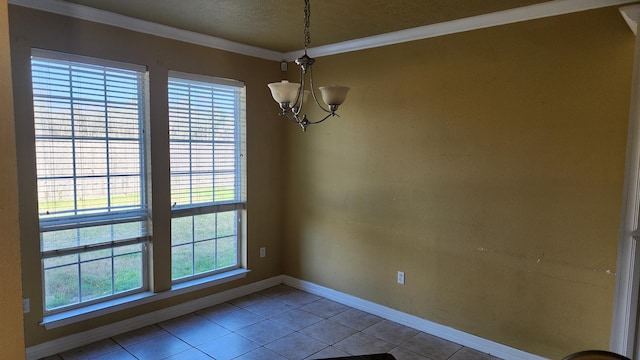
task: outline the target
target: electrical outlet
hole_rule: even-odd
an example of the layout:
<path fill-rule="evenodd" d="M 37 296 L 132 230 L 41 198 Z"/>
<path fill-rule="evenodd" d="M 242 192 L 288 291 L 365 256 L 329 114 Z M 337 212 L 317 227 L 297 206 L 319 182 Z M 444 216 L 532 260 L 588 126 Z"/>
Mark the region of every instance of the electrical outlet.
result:
<path fill-rule="evenodd" d="M 397 276 L 397 282 L 400 284 L 404 285 L 405 283 L 405 273 L 401 271 L 398 271 Z"/>
<path fill-rule="evenodd" d="M 23 313 L 25 313 L 25 314 L 30 312 L 30 300 L 29 298 L 25 298 L 24 300 L 23 298 Z"/>
<path fill-rule="evenodd" d="M 262 258 L 266 257 L 266 247 L 261 247 L 260 250 L 260 258 Z"/>

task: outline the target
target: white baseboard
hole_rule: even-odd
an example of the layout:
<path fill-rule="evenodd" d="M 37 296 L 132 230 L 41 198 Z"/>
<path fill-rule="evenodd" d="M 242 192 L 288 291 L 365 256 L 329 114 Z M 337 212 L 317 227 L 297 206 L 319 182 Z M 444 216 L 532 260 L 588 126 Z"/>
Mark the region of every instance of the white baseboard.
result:
<path fill-rule="evenodd" d="M 26 348 L 26 360 L 35 360 L 50 356 L 120 334 L 164 321 L 177 317 L 240 297 L 283 283 L 281 275 L 271 278 L 194 300 L 111 324 L 92 329 L 84 332 L 63 337 Z"/>
<path fill-rule="evenodd" d="M 337 302 L 381 317 L 386 319 L 456 343 L 503 359 L 514 360 L 547 360 L 545 358 L 488 340 L 445 326 L 384 306 L 350 295 L 328 288 L 284 275 L 282 277 L 283 283 L 289 286 L 312 293 Z"/>
<path fill-rule="evenodd" d="M 26 360 L 34 360 L 53 355 L 123 333 L 164 321 L 231 300 L 283 283 L 289 286 L 315 294 L 343 304 L 419 330 L 424 332 L 497 357 L 512 360 L 546 360 L 545 358 L 516 349 L 457 330 L 350 295 L 315 284 L 284 275 L 278 276 L 184 303 L 79 333 L 63 337 L 26 348 Z"/>

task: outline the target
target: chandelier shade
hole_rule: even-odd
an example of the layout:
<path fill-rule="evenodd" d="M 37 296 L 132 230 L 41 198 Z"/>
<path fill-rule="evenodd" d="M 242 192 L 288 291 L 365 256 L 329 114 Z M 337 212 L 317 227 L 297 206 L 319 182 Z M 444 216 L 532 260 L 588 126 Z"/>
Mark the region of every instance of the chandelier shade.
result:
<path fill-rule="evenodd" d="M 337 85 L 327 86 L 319 87 L 323 100 L 327 105 L 332 106 L 339 106 L 345 101 L 346 97 L 349 87 Z"/>
<path fill-rule="evenodd" d="M 297 100 L 300 88 L 300 83 L 292 83 L 285 80 L 281 82 L 267 84 L 275 101 L 281 104 L 293 104 Z"/>

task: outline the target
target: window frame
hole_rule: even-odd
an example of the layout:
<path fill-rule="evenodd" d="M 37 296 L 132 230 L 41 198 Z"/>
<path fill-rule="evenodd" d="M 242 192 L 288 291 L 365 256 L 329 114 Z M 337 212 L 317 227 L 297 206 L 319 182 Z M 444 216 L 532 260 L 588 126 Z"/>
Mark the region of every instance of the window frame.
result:
<path fill-rule="evenodd" d="M 149 257 L 148 244 L 150 240 L 148 205 L 148 186 L 146 149 L 148 145 L 145 133 L 148 125 L 148 110 L 146 93 L 148 93 L 148 72 L 145 66 L 34 48 L 31 52 L 31 86 L 35 84 L 33 65 L 35 61 L 66 64 L 79 67 L 111 69 L 135 73 L 137 96 L 137 136 L 135 140 L 139 153 L 138 173 L 139 179 L 139 205 L 127 210 L 118 211 L 110 215 L 111 199 L 107 200 L 108 205 L 100 215 L 77 215 L 79 208 L 74 206 L 75 215 L 46 218 L 38 211 L 40 242 L 40 262 L 43 317 L 84 308 L 149 291 Z M 82 282 L 82 265 L 92 260 L 82 259 L 82 255 L 111 248 L 110 254 L 101 259 L 111 259 L 111 294 L 95 297 L 82 302 L 82 291 L 80 286 L 78 302 L 47 309 L 47 285 L 45 273 L 47 259 L 72 255 L 77 255 L 76 260 L 68 264 L 77 266 L 79 287 Z M 80 241 L 79 231 L 92 227 L 111 226 L 126 223 L 139 223 L 140 231 L 138 235 L 128 236 L 115 240 L 111 232 L 111 240 L 47 250 L 43 249 L 43 237 L 45 233 L 68 230 L 76 230 L 76 241 Z M 123 254 L 115 254 L 116 249 L 139 244 L 141 286 L 116 293 L 114 260 Z M 37 142 L 36 98 L 40 97 L 33 88 L 31 100 L 34 111 L 34 121 L 33 125 L 37 155 Z M 76 164 L 72 164 L 74 184 L 76 180 Z M 34 174 L 40 180 L 37 162 Z M 104 135 L 105 144 L 114 139 Z M 108 169 L 104 178 L 108 183 L 110 178 Z M 76 117 L 72 114 L 69 122 L 73 123 Z M 74 190 L 74 202 L 78 201 Z M 75 141 L 74 134 L 69 139 Z M 38 209 L 41 201 L 38 197 Z M 105 166 L 109 168 L 108 159 Z M 106 83 L 104 86 L 106 95 Z M 74 106 L 70 104 L 70 109 Z"/>
<path fill-rule="evenodd" d="M 243 220 L 246 216 L 246 97 L 246 87 L 243 81 L 229 79 L 169 70 L 167 80 L 169 123 L 171 129 L 171 83 L 181 82 L 195 85 L 231 87 L 235 88 L 234 93 L 235 98 L 234 139 L 235 152 L 234 175 L 236 179 L 234 183 L 234 199 L 229 201 L 218 201 L 214 200 L 206 203 L 174 204 L 172 199 L 171 215 L 172 223 L 174 219 L 209 214 L 217 214 L 235 211 L 235 265 L 197 273 L 193 264 L 192 275 L 174 278 L 173 270 L 171 276 L 172 285 L 182 284 L 240 269 L 243 267 L 243 245 L 244 229 Z M 173 173 L 171 169 L 172 157 L 170 149 L 170 180 L 172 184 Z M 169 148 L 173 142 L 170 129 L 169 142 Z M 212 117 L 212 136 L 215 131 L 213 123 L 216 119 Z M 173 252 L 173 238 L 170 246 Z M 212 148 L 216 143 L 212 138 Z M 174 191 L 171 183 L 170 193 Z M 172 258 L 171 262 L 172 270 L 174 265 Z M 191 244 L 196 243 L 193 238 Z M 213 114 L 213 104 L 211 110 Z M 194 174 L 190 170 L 190 175 Z"/>

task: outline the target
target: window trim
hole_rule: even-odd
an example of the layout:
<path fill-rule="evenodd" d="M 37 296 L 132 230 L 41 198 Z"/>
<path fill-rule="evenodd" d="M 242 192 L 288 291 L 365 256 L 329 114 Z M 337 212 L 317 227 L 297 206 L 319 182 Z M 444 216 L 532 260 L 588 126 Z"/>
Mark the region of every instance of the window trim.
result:
<path fill-rule="evenodd" d="M 139 72 L 144 73 L 148 72 L 147 66 L 118 61 L 86 56 L 67 53 L 36 48 L 31 48 L 31 56 L 46 58 L 50 59 L 53 61 L 68 61 L 73 62 L 88 63 L 92 65 L 110 67 Z"/>

